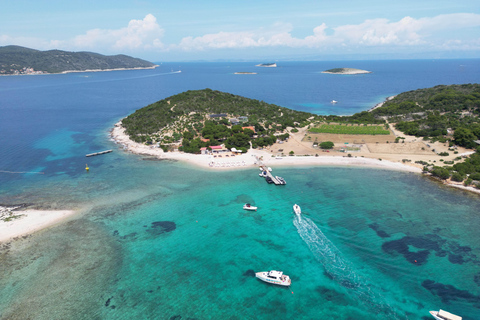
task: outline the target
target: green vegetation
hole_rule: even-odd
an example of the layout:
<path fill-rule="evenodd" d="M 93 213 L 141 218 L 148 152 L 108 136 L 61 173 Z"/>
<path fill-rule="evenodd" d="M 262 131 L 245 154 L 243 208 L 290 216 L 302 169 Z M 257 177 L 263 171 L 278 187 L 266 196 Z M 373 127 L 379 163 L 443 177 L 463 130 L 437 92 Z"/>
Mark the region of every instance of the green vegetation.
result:
<path fill-rule="evenodd" d="M 79 71 L 99 69 L 102 70 L 108 69 L 131 68 L 142 68 L 155 66 L 153 63 L 143 60 L 124 55 L 106 56 L 100 54 L 88 52 L 70 52 L 58 50 L 41 51 L 17 46 L 5 46 L 0 48 L 0 74 L 10 74 L 29 73 L 28 69 L 33 68 L 34 71 L 41 71 L 49 73 L 58 73 L 72 70 Z"/>
<path fill-rule="evenodd" d="M 351 125 L 345 124 L 347 125 L 335 124 L 321 124 L 320 126 L 310 129 L 309 132 L 316 133 L 322 133 L 345 134 L 353 134 L 376 135 L 386 135 L 390 134 L 390 131 L 385 129 L 384 126 L 369 126 Z"/>
<path fill-rule="evenodd" d="M 332 149 L 334 147 L 334 143 L 330 141 L 327 141 L 320 143 L 320 148 L 323 149 Z"/>
<path fill-rule="evenodd" d="M 300 127 L 308 125 L 312 114 L 293 110 L 264 102 L 209 89 L 184 92 L 157 102 L 138 110 L 122 120 L 122 124 L 130 138 L 137 142 L 149 144 L 157 143 L 163 145 L 179 143 L 179 138 L 183 137 L 181 150 L 191 153 L 198 153 L 202 147 L 207 147 L 224 143 L 227 148 L 233 147 L 245 151 L 251 147 L 262 147 L 274 144 L 277 139 L 284 140 L 290 135 L 284 132 L 287 127 Z M 240 125 L 231 123 L 230 119 L 242 117 L 243 115 L 249 119 Z M 209 117 L 213 115 L 225 114 L 225 117 Z M 248 126 L 254 127 L 255 131 L 247 128 L 241 129 Z"/>
<path fill-rule="evenodd" d="M 480 139 L 480 123 L 479 119 L 480 111 L 480 84 L 465 84 L 463 85 L 437 86 L 429 89 L 421 89 L 400 94 L 393 99 L 387 102 L 380 108 L 371 111 L 372 116 L 376 118 L 383 117 L 389 119 L 389 122 L 396 122 L 396 128 L 406 134 L 442 141 L 448 134 L 449 130 L 455 131 L 453 138 L 455 144 L 469 148 L 475 147 L 474 140 Z"/>

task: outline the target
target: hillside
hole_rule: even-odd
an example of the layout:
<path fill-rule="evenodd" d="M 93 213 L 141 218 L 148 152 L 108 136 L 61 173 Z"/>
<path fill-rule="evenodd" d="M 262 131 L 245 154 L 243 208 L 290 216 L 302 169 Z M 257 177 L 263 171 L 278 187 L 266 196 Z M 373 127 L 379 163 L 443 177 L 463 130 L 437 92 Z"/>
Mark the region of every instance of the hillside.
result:
<path fill-rule="evenodd" d="M 0 74 L 16 74 L 39 73 L 60 73 L 66 71 L 105 70 L 111 69 L 134 68 L 148 68 L 156 66 L 153 63 L 143 60 L 124 55 L 105 56 L 97 53 L 85 52 L 70 52 L 58 50 L 41 51 L 18 46 L 5 46 L 0 48 Z"/>
<path fill-rule="evenodd" d="M 218 144 L 223 141 L 230 146 L 248 149 L 250 143 L 261 146 L 270 144 L 276 141 L 274 133 L 283 133 L 287 126 L 292 127 L 305 126 L 314 115 L 309 113 L 297 111 L 260 101 L 209 89 L 188 91 L 169 97 L 138 110 L 121 121 L 131 139 L 137 142 L 156 143 L 163 145 L 179 142 L 183 136 L 183 147 L 188 147 L 189 143 L 193 141 L 195 147 L 184 151 L 198 152 L 200 148 Z M 254 130 L 245 132 L 241 127 L 253 126 Z M 254 132 L 258 133 L 262 136 L 256 138 L 252 137 Z"/>
<path fill-rule="evenodd" d="M 473 148 L 477 145 L 472 141 L 480 139 L 480 84 L 465 84 L 463 85 L 451 85 L 447 86 L 443 85 L 425 89 L 420 89 L 403 93 L 388 101 L 380 108 L 371 111 L 371 115 L 376 118 L 380 117 L 387 119 L 392 123 L 396 123 L 396 128 L 408 135 L 414 135 L 420 137 L 427 137 L 444 141 L 450 130 L 456 132 L 453 136 L 457 144 L 469 148 Z M 466 137 L 459 137 L 462 131 Z"/>

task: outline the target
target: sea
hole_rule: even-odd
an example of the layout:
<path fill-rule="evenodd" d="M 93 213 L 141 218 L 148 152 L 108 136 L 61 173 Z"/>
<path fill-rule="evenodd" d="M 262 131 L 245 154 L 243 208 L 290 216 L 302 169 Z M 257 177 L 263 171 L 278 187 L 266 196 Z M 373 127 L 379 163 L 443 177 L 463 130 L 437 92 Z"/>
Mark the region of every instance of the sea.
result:
<path fill-rule="evenodd" d="M 0 319 L 349 319 L 433 319 L 428 311 L 443 309 L 469 320 L 480 320 L 480 199 L 478 195 L 448 187 L 419 174 L 378 169 L 328 166 L 273 167 L 274 173 L 287 179 L 286 186 L 269 185 L 259 177 L 257 168 L 229 171 L 216 171 L 183 163 L 127 153 L 109 137 L 109 132 L 116 122 L 138 109 L 184 91 L 209 88 L 320 115 L 348 115 L 369 109 L 389 97 L 402 92 L 441 85 L 480 83 L 480 59 L 462 60 L 322 61 L 309 62 L 276 61 L 278 68 L 261 68 L 250 62 L 196 62 L 160 63 L 157 69 L 0 77 L 0 205 L 23 205 L 40 209 L 77 209 L 78 214 L 55 226 L 8 243 L 0 244 Z M 281 270 L 293 280 L 290 287 L 275 286 L 255 279 L 255 272 Z M 333 75 L 320 72 L 337 66 L 373 71 L 362 75 Z M 84 155 L 112 148 L 112 153 L 89 158 Z M 296 203 L 302 207 L 302 219 L 294 216 L 292 207 Z M 258 211 L 242 211 L 245 202 L 258 206 Z M 258 74 L 234 74 L 253 71 Z"/>

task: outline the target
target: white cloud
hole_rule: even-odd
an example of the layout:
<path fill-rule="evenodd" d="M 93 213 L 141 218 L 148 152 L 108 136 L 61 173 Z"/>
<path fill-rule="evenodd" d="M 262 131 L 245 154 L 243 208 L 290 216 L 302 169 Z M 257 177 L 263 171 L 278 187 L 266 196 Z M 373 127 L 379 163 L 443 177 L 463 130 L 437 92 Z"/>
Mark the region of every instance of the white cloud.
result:
<path fill-rule="evenodd" d="M 431 18 L 415 19 L 407 16 L 396 22 L 392 22 L 386 19 L 371 19 L 355 25 L 345 25 L 332 28 L 333 34 L 327 35 L 328 26 L 324 23 L 313 29 L 313 34 L 302 38 L 296 38 L 292 36 L 292 29 L 290 25 L 276 25 L 268 31 L 262 30 L 243 32 L 221 32 L 195 37 L 184 37 L 178 45 L 172 45 L 170 49 L 181 49 L 187 51 L 226 48 L 284 47 L 299 48 L 349 47 L 362 47 L 381 46 L 386 47 L 409 46 L 423 46 L 440 47 L 449 41 L 454 42 L 458 39 L 445 39 L 441 32 L 447 30 L 451 33 L 460 32 L 465 28 L 474 28 L 480 26 L 480 15 L 467 13 L 441 15 Z M 441 39 L 442 43 L 432 40 L 431 35 Z M 479 42 L 475 39 L 471 39 L 472 44 Z"/>
<path fill-rule="evenodd" d="M 160 27 L 155 18 L 152 14 L 147 14 L 143 20 L 131 20 L 127 27 L 119 29 L 93 29 L 86 32 L 86 34 L 76 36 L 71 43 L 74 47 L 83 49 L 90 48 L 103 48 L 115 50 L 132 50 L 141 49 L 160 48 L 164 47 L 161 39 L 165 31 Z"/>

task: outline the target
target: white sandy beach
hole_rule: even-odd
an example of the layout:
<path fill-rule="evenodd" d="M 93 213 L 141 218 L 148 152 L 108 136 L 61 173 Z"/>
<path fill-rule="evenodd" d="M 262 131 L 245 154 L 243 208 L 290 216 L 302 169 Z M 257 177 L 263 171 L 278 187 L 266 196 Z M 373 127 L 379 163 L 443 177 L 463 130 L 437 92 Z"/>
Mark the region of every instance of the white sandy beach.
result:
<path fill-rule="evenodd" d="M 148 146 L 134 142 L 125 134 L 125 130 L 119 121 L 114 127 L 111 132 L 111 138 L 117 143 L 123 146 L 124 150 L 137 154 L 154 156 L 160 159 L 169 159 L 183 161 L 190 164 L 215 170 L 231 170 L 249 167 L 258 167 L 260 159 L 264 165 L 271 166 L 354 166 L 381 168 L 392 170 L 415 172 L 420 173 L 421 169 L 415 166 L 404 165 L 401 163 L 362 157 L 333 156 L 328 153 L 322 153 L 318 156 L 295 156 L 273 157 L 270 149 L 258 150 L 249 150 L 247 154 L 237 155 L 233 157 L 224 155 L 222 157 L 210 155 L 198 155 L 179 152 L 165 152 L 161 149 L 153 146 Z M 296 142 L 295 138 L 290 140 L 292 144 Z"/>
<path fill-rule="evenodd" d="M 74 210 L 32 210 L 18 211 L 14 208 L 0 207 L 0 218 L 0 242 L 5 242 L 15 238 L 27 235 L 37 231 L 57 224 L 76 213 Z M 8 221 L 4 221 L 3 219 L 11 215 L 18 216 Z"/>

